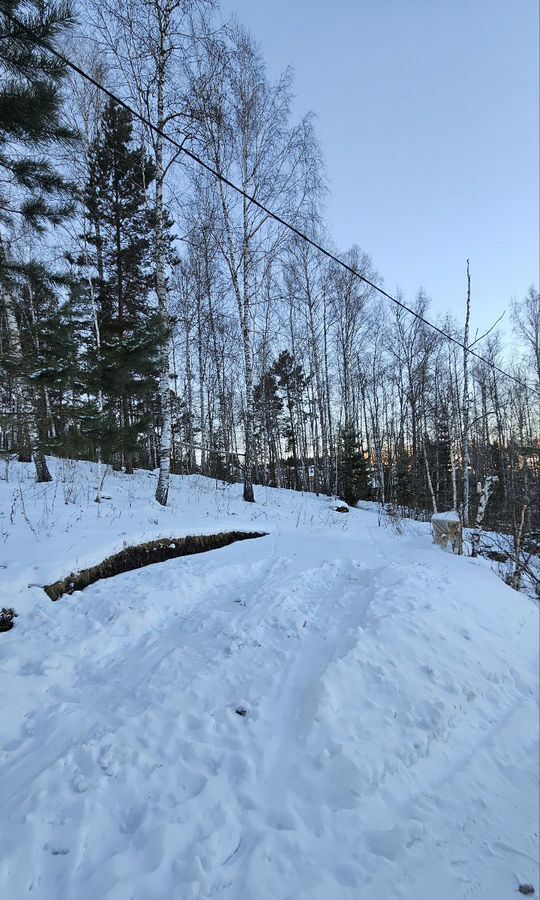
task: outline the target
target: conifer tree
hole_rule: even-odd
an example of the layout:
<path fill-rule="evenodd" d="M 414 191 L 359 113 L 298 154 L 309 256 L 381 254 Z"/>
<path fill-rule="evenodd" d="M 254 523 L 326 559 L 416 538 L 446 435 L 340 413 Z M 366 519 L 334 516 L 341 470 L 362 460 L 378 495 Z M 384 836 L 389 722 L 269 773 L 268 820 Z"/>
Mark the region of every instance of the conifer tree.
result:
<path fill-rule="evenodd" d="M 73 143 L 77 135 L 62 122 L 62 99 L 61 90 L 64 68 L 43 46 L 41 41 L 53 46 L 73 22 L 71 7 L 66 3 L 42 3 L 37 0 L 0 0 L 0 24 L 2 36 L 0 43 L 0 261 L 1 311 L 7 336 L 3 362 L 11 383 L 11 412 L 15 424 L 13 430 L 20 451 L 26 443 L 35 463 L 38 482 L 51 480 L 45 459 L 43 441 L 46 430 L 43 418 L 47 414 L 32 377 L 36 368 L 38 347 L 27 339 L 24 330 L 32 320 L 27 308 L 33 273 L 40 268 L 31 258 L 27 244 L 29 234 L 40 233 L 64 220 L 72 211 L 73 186 L 61 174 L 50 156 L 55 147 Z"/>
<path fill-rule="evenodd" d="M 91 149 L 89 171 L 85 192 L 85 205 L 91 233 L 85 237 L 94 251 L 92 260 L 95 275 L 97 314 L 100 342 L 88 355 L 89 369 L 94 393 L 101 392 L 105 400 L 98 428 L 100 444 L 110 457 L 123 460 L 127 472 L 131 473 L 140 435 L 149 427 L 152 419 L 152 398 L 156 391 L 157 357 L 162 342 L 161 329 L 151 299 L 155 283 L 152 262 L 152 244 L 155 232 L 155 215 L 147 194 L 156 172 L 142 145 L 135 141 L 131 114 L 111 100 L 105 108 L 98 134 Z"/>
<path fill-rule="evenodd" d="M 353 507 L 360 499 L 366 499 L 370 496 L 368 467 L 364 456 L 360 449 L 356 432 L 352 424 L 341 429 L 339 440 L 338 492 L 344 501 Z"/>
<path fill-rule="evenodd" d="M 279 356 L 271 370 L 277 381 L 277 386 L 282 392 L 287 413 L 287 417 L 284 427 L 284 433 L 287 438 L 291 454 L 294 473 L 294 486 L 298 491 L 303 489 L 302 478 L 299 467 L 298 436 L 298 417 L 301 413 L 302 393 L 307 384 L 307 380 L 302 365 L 297 364 L 289 351 L 285 350 Z"/>
<path fill-rule="evenodd" d="M 273 369 L 263 374 L 260 380 L 254 387 L 254 435 L 256 446 L 263 461 L 265 455 L 262 451 L 263 445 L 268 450 L 268 473 L 271 486 L 279 486 L 280 443 L 279 438 L 281 417 L 283 410 L 283 400 L 278 391 L 277 377 Z"/>
<path fill-rule="evenodd" d="M 7 231 L 17 235 L 22 225 L 42 232 L 49 224 L 57 224 L 72 212 L 73 185 L 63 177 L 45 152 L 60 144 L 72 144 L 77 135 L 62 122 L 62 103 L 61 86 L 65 67 L 39 45 L 42 40 L 52 45 L 73 22 L 71 7 L 66 3 L 25 2 L 21 0 L 0 0 L 0 26 L 2 30 L 0 45 L 0 168 L 3 174 L 0 191 L 0 223 L 2 227 L 3 275 L 10 262 L 6 238 Z"/>

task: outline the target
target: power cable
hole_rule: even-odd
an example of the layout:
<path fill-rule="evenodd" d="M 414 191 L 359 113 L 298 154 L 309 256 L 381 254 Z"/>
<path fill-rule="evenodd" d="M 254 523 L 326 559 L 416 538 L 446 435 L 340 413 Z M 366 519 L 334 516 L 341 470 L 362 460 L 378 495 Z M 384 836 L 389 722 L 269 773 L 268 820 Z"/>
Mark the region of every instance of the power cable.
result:
<path fill-rule="evenodd" d="M 153 123 L 145 116 L 137 111 L 129 104 L 64 55 L 45 40 L 34 34 L 31 28 L 10 13 L 4 10 L 2 14 L 16 26 L 21 29 L 38 45 L 45 49 L 61 62 L 130 113 L 154 133 L 165 140 L 214 177 L 254 205 L 269 217 L 287 229 L 329 259 L 362 281 L 371 288 L 452 343 L 471 355 L 501 375 L 511 380 L 523 388 L 540 396 L 540 391 L 490 361 L 433 323 L 356 270 L 333 253 L 267 207 L 185 146 Z"/>

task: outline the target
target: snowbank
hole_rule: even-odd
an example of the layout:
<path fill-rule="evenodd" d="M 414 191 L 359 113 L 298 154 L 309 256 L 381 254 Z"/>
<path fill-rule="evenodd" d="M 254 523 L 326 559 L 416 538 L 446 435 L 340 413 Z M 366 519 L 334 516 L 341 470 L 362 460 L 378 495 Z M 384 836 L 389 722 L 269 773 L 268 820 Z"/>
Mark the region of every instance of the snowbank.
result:
<path fill-rule="evenodd" d="M 226 900 L 433 900 L 513 898 L 520 882 L 538 883 L 538 626 L 536 604 L 502 584 L 484 560 L 447 555 L 432 545 L 429 525 L 411 524 L 402 537 L 378 527 L 376 513 L 357 509 L 340 516 L 327 498 L 259 488 L 255 506 L 242 503 L 240 489 L 196 477 L 173 479 L 171 507 L 163 509 L 153 501 L 154 476 L 142 471 L 131 477 L 111 473 L 104 490 L 112 499 L 94 504 L 95 473 L 90 465 L 58 462 L 53 484 L 33 485 L 31 467 L 12 465 L 8 482 L 0 481 L 0 602 L 20 613 L 14 630 L 0 636 L 1 715 L 0 720 L 0 896 L 14 900 L 31 895 L 42 900 L 185 900 L 220 896 Z M 118 575 L 52 604 L 40 587 L 139 541 L 230 530 L 267 531 L 268 537 Z"/>

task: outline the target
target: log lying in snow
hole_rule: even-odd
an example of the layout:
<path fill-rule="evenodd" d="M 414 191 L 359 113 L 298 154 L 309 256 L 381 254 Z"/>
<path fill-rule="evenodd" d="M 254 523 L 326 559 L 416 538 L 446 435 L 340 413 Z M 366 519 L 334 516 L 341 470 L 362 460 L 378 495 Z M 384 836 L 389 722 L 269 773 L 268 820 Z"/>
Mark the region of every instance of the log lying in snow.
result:
<path fill-rule="evenodd" d="M 451 544 L 453 552 L 457 553 L 461 553 L 462 549 L 462 527 L 459 515 L 456 511 L 434 513 L 431 520 L 433 535 L 433 542 L 446 549 Z"/>
<path fill-rule="evenodd" d="M 107 578 L 156 563 L 187 555 L 191 555 L 221 548 L 238 541 L 266 536 L 266 533 L 233 531 L 207 535 L 193 536 L 189 535 L 178 539 L 164 538 L 129 547 L 107 558 L 98 564 L 70 575 L 49 585 L 44 586 L 45 591 L 51 600 L 55 601 L 65 594 L 71 594 L 75 591 L 81 590 L 101 579 Z"/>

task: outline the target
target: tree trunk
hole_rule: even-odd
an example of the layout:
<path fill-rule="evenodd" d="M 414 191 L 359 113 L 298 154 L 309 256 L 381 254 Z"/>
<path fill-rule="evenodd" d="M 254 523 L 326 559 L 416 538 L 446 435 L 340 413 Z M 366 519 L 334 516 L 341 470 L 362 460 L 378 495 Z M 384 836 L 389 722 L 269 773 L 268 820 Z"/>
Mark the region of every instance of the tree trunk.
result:
<path fill-rule="evenodd" d="M 469 446 L 469 380 L 468 357 L 469 330 L 470 316 L 471 288 L 469 265 L 469 260 L 467 260 L 467 300 L 464 336 L 463 367 L 463 403 L 462 408 L 463 426 L 463 524 L 466 528 L 469 523 L 469 508 L 470 504 L 469 485 L 470 447 Z"/>
<path fill-rule="evenodd" d="M 206 421 L 205 388 L 205 371 L 206 365 L 205 360 L 201 305 L 202 307 L 202 299 L 198 291 L 197 302 L 197 331 L 199 391 L 200 430 L 201 460 L 201 470 L 202 474 L 206 474 L 207 461 L 205 448 L 207 444 Z M 210 439 L 210 446 L 213 444 Z"/>
<path fill-rule="evenodd" d="M 163 139 L 159 133 L 156 138 L 156 290 L 162 326 L 165 330 L 161 354 L 159 384 L 159 393 L 161 417 L 161 428 L 159 454 L 159 476 L 154 499 L 163 506 L 167 505 L 169 491 L 171 447 L 171 410 L 169 376 L 169 336 L 168 295 L 165 268 L 165 213 L 163 192 L 164 184 Z M 158 68 L 158 100 L 157 104 L 158 118 L 157 126 L 162 132 L 164 115 L 164 91 L 165 63 L 162 36 L 162 44 Z"/>
<path fill-rule="evenodd" d="M 48 468 L 45 456 L 39 445 L 39 427 L 37 405 L 33 389 L 24 377 L 16 375 L 13 381 L 13 387 L 16 405 L 17 417 L 21 419 L 21 423 L 24 433 L 28 435 L 29 449 L 35 465 L 37 483 L 44 483 L 52 481 L 52 477 Z M 22 363 L 22 349 L 19 329 L 11 297 L 6 292 L 5 299 L 5 305 L 7 329 L 14 360 L 17 366 Z"/>
<path fill-rule="evenodd" d="M 433 512 L 435 515 L 438 511 L 437 504 L 430 471 L 426 445 L 426 441 L 424 438 L 423 447 L 423 451 L 426 474 L 426 478 L 432 502 Z"/>
<path fill-rule="evenodd" d="M 245 371 L 245 379 L 246 393 L 244 426 L 245 436 L 245 458 L 243 500 L 247 502 L 254 502 L 254 495 L 252 479 L 253 457 L 253 370 L 249 330 L 246 311 L 242 330 Z"/>
<path fill-rule="evenodd" d="M 471 540 L 472 546 L 472 550 L 471 555 L 475 558 L 478 554 L 480 539 L 480 534 L 489 500 L 492 493 L 495 488 L 499 477 L 490 475 L 486 477 L 480 497 L 476 519 L 475 528 L 475 532 L 472 536 Z"/>

